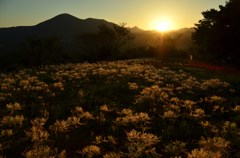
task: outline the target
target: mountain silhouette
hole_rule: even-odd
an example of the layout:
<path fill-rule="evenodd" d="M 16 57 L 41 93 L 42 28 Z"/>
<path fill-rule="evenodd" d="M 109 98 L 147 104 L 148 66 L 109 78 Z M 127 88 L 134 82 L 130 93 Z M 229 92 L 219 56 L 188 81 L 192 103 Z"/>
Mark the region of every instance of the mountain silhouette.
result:
<path fill-rule="evenodd" d="M 13 49 L 18 45 L 24 42 L 28 39 L 51 38 L 53 37 L 61 39 L 63 41 L 70 41 L 75 39 L 79 34 L 84 33 L 94 33 L 98 31 L 99 26 L 104 25 L 108 27 L 113 27 L 114 23 L 101 19 L 88 18 L 86 19 L 80 19 L 76 17 L 66 13 L 55 16 L 50 19 L 33 26 L 23 26 L 4 28 L 0 28 L 0 52 L 10 52 L 5 49 Z M 159 33 L 152 31 L 146 31 L 139 28 L 135 26 L 135 27 L 131 28 L 127 28 L 136 36 L 136 41 L 137 45 L 145 44 L 150 42 L 145 41 L 152 41 L 156 38 L 152 35 L 156 35 Z M 188 30 L 191 32 L 194 30 L 192 28 Z M 182 29 L 178 30 L 182 33 Z M 177 33 L 176 29 L 173 33 Z M 186 39 L 189 40 L 190 36 Z"/>
<path fill-rule="evenodd" d="M 75 36 L 81 33 L 90 33 L 97 32 L 99 26 L 102 25 L 104 25 L 111 26 L 115 24 L 108 22 L 104 20 L 98 19 L 89 18 L 84 20 L 80 19 L 68 14 L 61 14 L 48 20 L 38 24 L 35 26 L 34 27 L 34 35 L 39 36 L 57 36 L 63 39 L 70 38 Z"/>
<path fill-rule="evenodd" d="M 81 46 L 81 44 L 75 44 L 77 40 L 76 38 L 81 34 L 96 33 L 101 25 L 104 25 L 110 28 L 117 24 L 101 19 L 88 18 L 86 19 L 80 19 L 76 17 L 66 13 L 55 16 L 55 17 L 37 24 L 33 26 L 21 26 L 4 28 L 0 28 L 0 65 L 11 65 L 13 63 L 17 63 L 22 57 L 25 52 L 24 48 L 29 41 L 39 40 L 54 39 L 56 38 L 60 43 L 64 50 L 68 56 L 73 56 L 70 54 L 77 54 L 82 52 L 78 50 Z M 162 33 L 154 31 L 148 30 L 143 30 L 135 26 L 132 28 L 128 28 L 133 35 L 134 36 L 134 40 L 128 42 L 125 46 L 124 50 L 141 47 L 156 47 L 158 43 L 157 40 Z M 185 49 L 192 43 L 191 34 L 194 30 L 193 28 L 188 28 L 186 29 L 181 29 L 172 31 L 165 35 L 169 35 L 174 36 L 174 34 L 179 34 L 179 33 L 184 35 L 181 39 L 177 41 L 177 47 Z"/>
<path fill-rule="evenodd" d="M 24 53 L 24 48 L 27 41 L 37 39 L 35 40 L 41 39 L 46 40 L 44 39 L 49 39 L 56 38 L 60 40 L 62 45 L 66 51 L 72 52 L 68 49 L 73 47 L 72 46 L 77 36 L 83 33 L 94 33 L 98 31 L 99 26 L 104 25 L 109 27 L 113 27 L 114 23 L 108 22 L 102 19 L 96 19 L 92 18 L 84 19 L 80 19 L 69 14 L 64 13 L 56 16 L 50 19 L 33 26 L 21 26 L 4 28 L 0 28 L 0 70 L 3 65 L 10 65 L 19 61 L 22 57 L 22 53 Z"/>
<path fill-rule="evenodd" d="M 50 19 L 40 23 L 34 26 L 24 26 L 5 28 L 0 28 L 0 44 L 2 45 L 5 43 L 15 43 L 22 42 L 28 38 L 36 38 L 53 37 L 57 37 L 61 39 L 66 40 L 73 38 L 77 35 L 81 33 L 93 33 L 97 31 L 99 26 L 101 25 L 105 25 L 111 27 L 115 24 L 101 19 L 96 19 L 90 18 L 82 20 L 69 14 L 64 13 L 56 16 Z"/>

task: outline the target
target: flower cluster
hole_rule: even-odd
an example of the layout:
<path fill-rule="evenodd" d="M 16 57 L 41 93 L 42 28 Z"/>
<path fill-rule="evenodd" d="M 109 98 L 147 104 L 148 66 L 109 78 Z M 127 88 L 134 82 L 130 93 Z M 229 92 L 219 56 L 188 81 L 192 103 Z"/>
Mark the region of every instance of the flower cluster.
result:
<path fill-rule="evenodd" d="M 60 120 L 62 121 L 56 120 L 56 122 L 52 125 L 50 126 L 50 130 L 51 130 L 55 133 L 65 133 L 69 131 L 69 130 L 73 128 L 77 128 L 82 125 L 84 125 L 84 123 L 82 119 L 94 119 L 94 117 L 88 112 L 84 112 L 84 109 L 83 111 L 82 107 L 77 106 L 73 111 L 73 115 L 69 117 L 65 120 Z"/>
<path fill-rule="evenodd" d="M 15 116 L 4 116 L 1 120 L 1 124 L 4 125 L 13 126 L 17 125 L 22 126 L 24 120 L 24 116 L 22 115 L 17 115 Z"/>
<path fill-rule="evenodd" d="M 138 157 L 143 154 L 149 152 L 147 151 L 152 151 L 152 154 L 157 154 L 155 150 L 154 145 L 155 145 L 159 142 L 159 138 L 155 135 L 150 133 L 145 133 L 139 132 L 134 129 L 127 133 L 128 145 L 129 158 L 130 157 Z"/>
<path fill-rule="evenodd" d="M 139 122 L 143 122 L 147 123 L 150 119 L 149 115 L 146 113 L 141 112 L 139 113 L 135 113 L 133 114 L 130 112 L 125 111 L 128 109 L 123 109 L 122 112 L 123 114 L 124 112 L 125 116 L 119 117 L 116 118 L 116 122 L 120 124 L 126 124 L 131 123 L 135 124 Z"/>
<path fill-rule="evenodd" d="M 43 157 L 101 157 L 105 158 L 134 157 L 187 157 L 191 158 L 212 157 L 236 157 L 240 154 L 238 149 L 240 142 L 239 114 L 240 112 L 239 87 L 234 87 L 228 83 L 214 77 L 213 79 L 207 76 L 197 75 L 198 70 L 192 70 L 176 63 L 169 63 L 168 67 L 160 59 L 135 59 L 133 60 L 105 61 L 90 63 L 72 63 L 57 65 L 50 65 L 38 67 L 31 69 L 23 69 L 14 72 L 0 73 L 0 157 L 15 157 L 24 156 L 28 158 Z"/>
<path fill-rule="evenodd" d="M 99 155 L 100 153 L 100 148 L 98 146 L 94 145 L 92 145 L 84 147 L 80 153 L 84 154 L 82 155 L 87 155 L 87 157 L 91 157 L 90 158 L 96 155 Z"/>

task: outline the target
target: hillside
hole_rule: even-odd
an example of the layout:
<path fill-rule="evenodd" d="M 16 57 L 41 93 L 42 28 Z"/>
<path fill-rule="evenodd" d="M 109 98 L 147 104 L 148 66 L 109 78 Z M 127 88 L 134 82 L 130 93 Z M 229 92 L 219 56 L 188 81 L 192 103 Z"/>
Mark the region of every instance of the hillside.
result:
<path fill-rule="evenodd" d="M 78 60 L 86 60 L 80 55 L 88 52 L 85 50 L 79 48 L 83 46 L 77 37 L 82 34 L 92 34 L 98 32 L 99 26 L 104 25 L 111 28 L 116 24 L 107 21 L 102 19 L 86 18 L 88 19 L 80 19 L 71 15 L 67 14 L 60 14 L 50 19 L 33 26 L 21 26 L 6 28 L 0 28 L 0 67 L 4 67 L 4 65 L 14 65 L 22 61 L 28 50 L 33 49 L 39 49 L 37 53 L 45 50 L 50 48 L 45 48 L 49 44 L 45 43 L 53 39 L 52 43 L 56 44 L 58 48 L 65 54 L 63 58 L 73 59 L 82 58 Z M 132 28 L 127 28 L 132 34 L 134 38 L 133 40 L 129 41 L 126 44 L 124 51 L 130 49 L 150 47 L 157 47 L 159 44 L 159 38 L 163 35 L 159 32 L 147 30 L 143 30 L 137 27 Z M 174 37 L 179 34 L 183 35 L 176 41 L 176 47 L 180 49 L 187 49 L 192 45 L 191 35 L 193 28 L 182 29 L 171 31 L 164 33 L 164 37 Z M 27 46 L 30 45 L 35 45 L 39 48 L 30 48 L 33 46 Z M 83 55 L 86 56 L 91 56 L 89 55 Z"/>
<path fill-rule="evenodd" d="M 130 47 L 145 46 L 152 46 L 154 47 L 158 45 L 159 44 L 159 40 L 161 37 L 165 37 L 165 38 L 169 37 L 174 38 L 179 35 L 181 36 L 176 42 L 176 47 L 180 49 L 187 49 L 192 46 L 193 42 L 191 38 L 192 33 L 194 30 L 194 28 L 182 28 L 184 29 L 174 30 L 168 31 L 163 33 L 155 31 L 148 30 L 132 31 L 133 35 L 134 33 L 135 38 L 130 45 L 132 46 Z"/>
<path fill-rule="evenodd" d="M 54 17 L 50 19 L 40 23 L 34 26 L 21 26 L 6 28 L 0 28 L 0 43 L 1 47 L 5 47 L 5 44 L 12 43 L 17 43 L 24 42 L 26 39 L 31 38 L 55 37 L 57 37 L 63 40 L 67 40 L 72 39 L 77 35 L 83 33 L 92 33 L 97 32 L 100 25 L 105 25 L 109 27 L 113 27 L 114 23 L 106 21 L 106 20 L 90 18 L 84 20 L 65 13 L 66 14 L 61 14 Z M 146 41 L 150 41 L 146 44 L 154 44 L 153 40 L 161 33 L 154 31 L 143 30 L 136 27 L 132 27 L 134 28 L 129 28 L 133 34 L 137 37 L 136 43 L 147 43 L 145 42 L 138 42 L 144 39 Z M 175 30 L 167 33 L 168 34 L 175 34 L 179 33 L 184 35 L 187 34 L 185 39 L 190 40 L 189 34 L 194 30 L 192 28 L 186 29 Z"/>
<path fill-rule="evenodd" d="M 113 25 L 113 23 L 108 22 L 104 20 L 98 19 L 89 18 L 84 20 L 80 19 L 68 14 L 61 14 L 59 15 L 54 17 L 50 19 L 40 23 L 34 26 L 22 26 L 7 28 L 0 28 L 0 43 L 10 43 L 21 42 L 29 38 L 49 37 L 56 36 L 60 38 L 65 40 L 70 39 L 79 34 L 83 32 L 95 32 L 98 30 L 98 26 L 103 24 L 109 26 Z"/>

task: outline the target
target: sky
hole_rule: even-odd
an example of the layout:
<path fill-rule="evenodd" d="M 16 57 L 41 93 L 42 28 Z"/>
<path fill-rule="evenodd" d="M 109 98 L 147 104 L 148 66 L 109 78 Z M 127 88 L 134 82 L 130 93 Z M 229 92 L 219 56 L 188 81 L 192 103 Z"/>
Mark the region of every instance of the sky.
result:
<path fill-rule="evenodd" d="M 0 0 L 0 27 L 23 26 L 28 26 L 35 25 L 41 22 L 63 13 L 68 13 L 81 19 L 92 18 L 103 19 L 118 24 L 123 22 L 127 24 L 128 27 L 132 27 L 136 26 L 142 29 L 149 30 L 153 30 L 163 23 L 167 23 L 169 29 L 178 29 L 188 27 L 193 27 L 202 17 L 201 12 L 213 8 L 218 9 L 218 5 L 225 5 L 225 0 Z"/>

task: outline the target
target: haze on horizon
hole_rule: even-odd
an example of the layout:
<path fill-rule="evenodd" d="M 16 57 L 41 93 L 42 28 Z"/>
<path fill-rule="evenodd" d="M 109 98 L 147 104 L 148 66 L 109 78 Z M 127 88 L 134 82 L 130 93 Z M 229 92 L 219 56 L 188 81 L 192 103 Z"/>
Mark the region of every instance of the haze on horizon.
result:
<path fill-rule="evenodd" d="M 44 0 L 39 1 L 27 0 L 0 0 L 0 28 L 4 27 L 21 26 L 26 26 L 35 25 L 41 22 L 63 13 L 67 13 L 79 18 L 84 19 L 91 17 L 93 18 L 104 19 L 111 22 L 117 23 L 125 22 L 130 27 L 136 26 L 146 30 L 153 30 L 157 28 L 158 23 L 165 22 L 169 23 L 169 29 L 178 29 L 186 27 L 193 27 L 202 17 L 201 12 L 213 8 L 218 9 L 218 5 L 224 5 L 226 0 L 187 0 L 183 0 L 180 2 L 176 0 L 128 0 L 114 1 L 116 0 L 72 0 L 68 1 L 64 0 L 50 0 L 52 1 Z"/>

